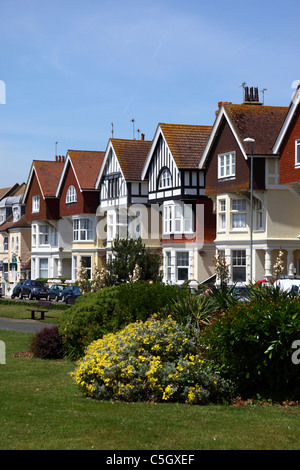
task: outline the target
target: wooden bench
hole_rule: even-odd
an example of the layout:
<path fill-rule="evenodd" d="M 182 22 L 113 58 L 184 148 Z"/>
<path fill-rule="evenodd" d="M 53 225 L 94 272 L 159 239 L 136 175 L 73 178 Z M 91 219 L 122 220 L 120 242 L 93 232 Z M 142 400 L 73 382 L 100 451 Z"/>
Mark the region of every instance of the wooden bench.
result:
<path fill-rule="evenodd" d="M 47 311 L 47 309 L 37 308 L 32 307 L 25 310 L 32 312 L 31 313 L 31 319 L 35 319 L 35 313 L 41 313 L 41 319 L 44 320 L 44 315 Z M 51 306 L 51 302 L 47 301 L 38 301 L 37 304 L 38 308 L 39 307 L 49 308 Z"/>

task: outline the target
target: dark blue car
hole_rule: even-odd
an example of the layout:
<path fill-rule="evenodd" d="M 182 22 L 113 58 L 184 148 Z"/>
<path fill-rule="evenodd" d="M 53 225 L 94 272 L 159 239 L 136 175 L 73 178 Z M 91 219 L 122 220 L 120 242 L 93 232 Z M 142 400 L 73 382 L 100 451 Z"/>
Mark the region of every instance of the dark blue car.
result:
<path fill-rule="evenodd" d="M 83 294 L 81 292 L 79 286 L 70 286 L 68 287 L 67 287 L 62 291 L 61 296 L 62 301 L 66 303 L 67 304 L 74 304 L 76 299 Z"/>

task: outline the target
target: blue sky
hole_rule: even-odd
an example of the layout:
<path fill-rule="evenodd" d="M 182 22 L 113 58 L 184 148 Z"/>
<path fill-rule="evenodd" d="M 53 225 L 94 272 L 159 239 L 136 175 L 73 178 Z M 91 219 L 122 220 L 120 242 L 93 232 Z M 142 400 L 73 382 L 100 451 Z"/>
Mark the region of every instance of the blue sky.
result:
<path fill-rule="evenodd" d="M 153 0 L 149 1 L 123 0 L 38 0 L 0 0 L 0 78 L 6 89 L 5 104 L 0 91 L 0 188 L 27 181 L 32 159 L 54 160 L 56 144 L 58 154 L 65 155 L 68 149 L 105 150 L 114 123 L 114 137 L 133 138 L 133 118 L 136 139 L 138 128 L 148 139 L 152 139 L 159 122 L 208 125 L 213 124 L 218 101 L 242 102 L 243 97 L 241 85 L 245 81 L 249 87 L 266 88 L 264 104 L 286 106 L 290 104 L 294 82 L 300 79 L 299 20 L 300 0 L 243 2 L 234 0 Z"/>

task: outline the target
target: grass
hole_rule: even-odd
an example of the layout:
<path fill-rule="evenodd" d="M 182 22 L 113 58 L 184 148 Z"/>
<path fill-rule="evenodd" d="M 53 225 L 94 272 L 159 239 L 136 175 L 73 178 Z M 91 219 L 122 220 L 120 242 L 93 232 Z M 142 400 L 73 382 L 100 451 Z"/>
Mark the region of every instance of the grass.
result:
<path fill-rule="evenodd" d="M 0 317 L 3 317 L 19 319 L 31 319 L 31 313 L 25 309 L 27 309 L 36 304 L 27 300 L 21 301 L 0 300 Z M 64 304 L 52 302 L 51 307 L 45 315 L 45 322 L 50 323 L 56 323 L 60 313 L 62 312 L 62 309 L 66 309 L 70 307 Z M 36 318 L 39 319 L 39 313 Z"/>
<path fill-rule="evenodd" d="M 32 334 L 9 331 L 0 331 L 0 339 L 6 343 L 6 364 L 0 364 L 0 394 L 1 400 L 0 427 L 0 450 L 158 450 L 292 450 L 299 449 L 300 435 L 300 406 L 247 406 L 243 407 L 223 406 L 193 406 L 178 404 L 124 403 L 118 402 L 99 402 L 83 397 L 68 374 L 75 369 L 75 364 L 66 360 L 44 360 L 31 357 L 15 357 L 15 353 L 28 351 Z"/>

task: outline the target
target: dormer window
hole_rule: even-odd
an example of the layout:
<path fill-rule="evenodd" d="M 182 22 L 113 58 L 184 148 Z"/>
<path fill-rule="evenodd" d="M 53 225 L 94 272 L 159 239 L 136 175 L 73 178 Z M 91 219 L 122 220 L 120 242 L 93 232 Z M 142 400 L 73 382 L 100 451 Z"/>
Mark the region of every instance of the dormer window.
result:
<path fill-rule="evenodd" d="M 295 166 L 300 167 L 300 138 L 295 140 Z"/>
<path fill-rule="evenodd" d="M 77 195 L 76 190 L 74 186 L 70 186 L 67 191 L 66 200 L 66 204 L 74 203 L 77 202 Z"/>
<path fill-rule="evenodd" d="M 161 189 L 171 187 L 171 184 L 172 180 L 170 171 L 166 168 L 161 172 L 159 179 L 159 181 L 158 188 Z"/>

